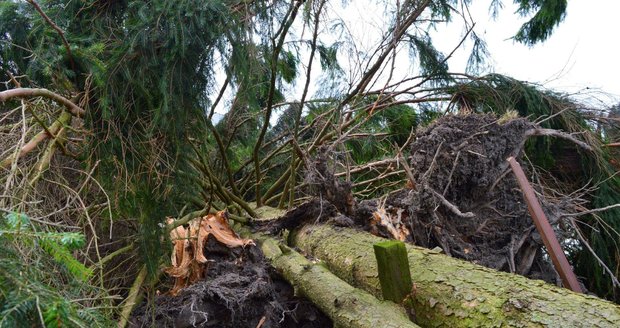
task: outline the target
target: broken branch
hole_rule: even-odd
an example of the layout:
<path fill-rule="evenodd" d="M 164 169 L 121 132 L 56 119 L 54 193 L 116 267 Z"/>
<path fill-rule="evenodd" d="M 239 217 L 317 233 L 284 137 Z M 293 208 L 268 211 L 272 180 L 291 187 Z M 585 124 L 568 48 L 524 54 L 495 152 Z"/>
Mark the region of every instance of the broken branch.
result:
<path fill-rule="evenodd" d="M 8 90 L 0 92 L 0 102 L 4 102 L 10 99 L 15 98 L 23 98 L 42 97 L 50 99 L 59 103 L 63 105 L 68 108 L 71 114 L 78 117 L 83 117 L 85 114 L 85 110 L 75 104 L 68 99 L 64 97 L 46 89 L 40 88 L 16 88 L 14 89 Z"/>

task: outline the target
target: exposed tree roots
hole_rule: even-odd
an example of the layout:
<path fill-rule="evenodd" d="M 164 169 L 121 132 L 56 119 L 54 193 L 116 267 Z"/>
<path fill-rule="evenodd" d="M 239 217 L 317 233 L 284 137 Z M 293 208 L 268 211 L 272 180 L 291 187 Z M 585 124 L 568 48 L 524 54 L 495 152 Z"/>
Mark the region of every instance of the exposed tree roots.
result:
<path fill-rule="evenodd" d="M 150 327 L 154 325 L 158 327 L 241 327 L 256 328 L 262 321 L 262 327 L 331 327 L 331 321 L 311 303 L 294 295 L 293 288 L 274 271 L 265 260 L 259 248 L 252 246 L 230 249 L 210 236 L 204 248 L 210 260 L 204 279 L 182 290 L 176 297 L 166 294 L 155 296 L 153 304 L 143 303 L 134 311 L 129 327 Z"/>

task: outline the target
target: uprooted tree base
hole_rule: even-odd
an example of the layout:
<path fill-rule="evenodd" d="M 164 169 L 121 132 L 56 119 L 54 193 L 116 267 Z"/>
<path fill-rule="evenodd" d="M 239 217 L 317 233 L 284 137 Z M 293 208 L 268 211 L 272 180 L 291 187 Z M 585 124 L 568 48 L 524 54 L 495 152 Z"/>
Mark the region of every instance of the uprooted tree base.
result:
<path fill-rule="evenodd" d="M 543 259 L 542 243 L 529 216 L 522 194 L 506 160 L 509 156 L 518 156 L 522 149 L 528 136 L 528 132 L 537 128 L 525 119 L 514 119 L 505 121 L 489 115 L 469 115 L 465 116 L 446 116 L 417 134 L 417 140 L 411 145 L 411 164 L 414 189 L 396 194 L 386 202 L 388 212 L 401 208 L 406 210 L 401 214 L 410 232 L 409 240 L 418 245 L 429 248 L 440 247 L 446 254 L 499 270 L 514 272 L 534 278 L 555 282 L 556 274 L 547 261 Z M 558 219 L 558 209 L 545 200 L 541 201 L 550 219 Z"/>
<path fill-rule="evenodd" d="M 337 225 L 358 226 L 376 235 L 402 240 L 431 249 L 439 247 L 448 255 L 499 270 L 515 273 L 557 284 L 559 276 L 543 255 L 542 241 L 529 216 L 526 203 L 506 160 L 509 156 L 519 156 L 528 138 L 540 131 L 539 127 L 525 119 L 500 119 L 491 115 L 468 115 L 464 116 L 445 116 L 418 133 L 410 149 L 412 155 L 408 158 L 411 180 L 408 188 L 390 194 L 380 199 L 352 202 L 349 184 L 326 181 L 335 178 L 328 165 L 329 157 L 320 151 L 308 174 L 310 185 L 314 185 L 317 199 L 291 211 L 277 222 L 272 222 L 267 229 L 273 232 L 283 229 L 292 229 L 302 224 L 330 220 Z M 568 213 L 572 210 L 566 199 L 541 199 L 541 203 L 552 224 L 556 224 L 563 213 Z M 567 232 L 556 227 L 556 233 L 562 234 Z"/>
<path fill-rule="evenodd" d="M 130 323 L 130 327 L 196 327 L 292 327 L 331 327 L 331 321 L 311 303 L 294 295 L 293 288 L 270 267 L 257 247 L 249 246 L 245 248 L 228 248 L 210 236 L 205 246 L 205 250 L 210 259 L 205 274 L 206 278 L 184 289 L 176 296 L 165 294 L 156 296 L 152 303 L 144 302 L 134 310 Z"/>

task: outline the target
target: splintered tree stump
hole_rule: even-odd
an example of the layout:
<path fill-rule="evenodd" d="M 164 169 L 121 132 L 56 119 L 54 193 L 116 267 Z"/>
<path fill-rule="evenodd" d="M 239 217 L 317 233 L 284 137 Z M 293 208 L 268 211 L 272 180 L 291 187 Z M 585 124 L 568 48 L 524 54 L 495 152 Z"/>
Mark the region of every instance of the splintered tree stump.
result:
<path fill-rule="evenodd" d="M 412 287 L 411 277 L 405 244 L 400 241 L 395 241 L 390 240 L 373 244 L 374 251 L 378 266 L 378 271 L 383 297 L 384 299 L 392 301 L 396 303 L 400 303 L 411 293 Z"/>

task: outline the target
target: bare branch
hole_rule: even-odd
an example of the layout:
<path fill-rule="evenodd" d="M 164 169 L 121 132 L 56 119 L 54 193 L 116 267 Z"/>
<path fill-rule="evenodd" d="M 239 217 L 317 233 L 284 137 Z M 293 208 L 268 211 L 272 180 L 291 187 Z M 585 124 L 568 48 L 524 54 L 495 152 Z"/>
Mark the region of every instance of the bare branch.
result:
<path fill-rule="evenodd" d="M 529 130 L 525 132 L 525 137 L 534 136 L 551 136 L 561 138 L 572 142 L 586 150 L 592 152 L 594 151 L 592 147 L 586 143 L 582 141 L 577 139 L 571 135 L 564 132 L 552 129 L 535 128 Z"/>
<path fill-rule="evenodd" d="M 85 110 L 75 104 L 68 99 L 64 97 L 46 89 L 40 88 L 16 88 L 14 89 L 8 90 L 0 92 L 0 102 L 4 102 L 10 99 L 15 98 L 23 98 L 44 97 L 50 99 L 59 103 L 63 105 L 68 108 L 71 114 L 77 117 L 82 117 L 86 114 Z"/>

